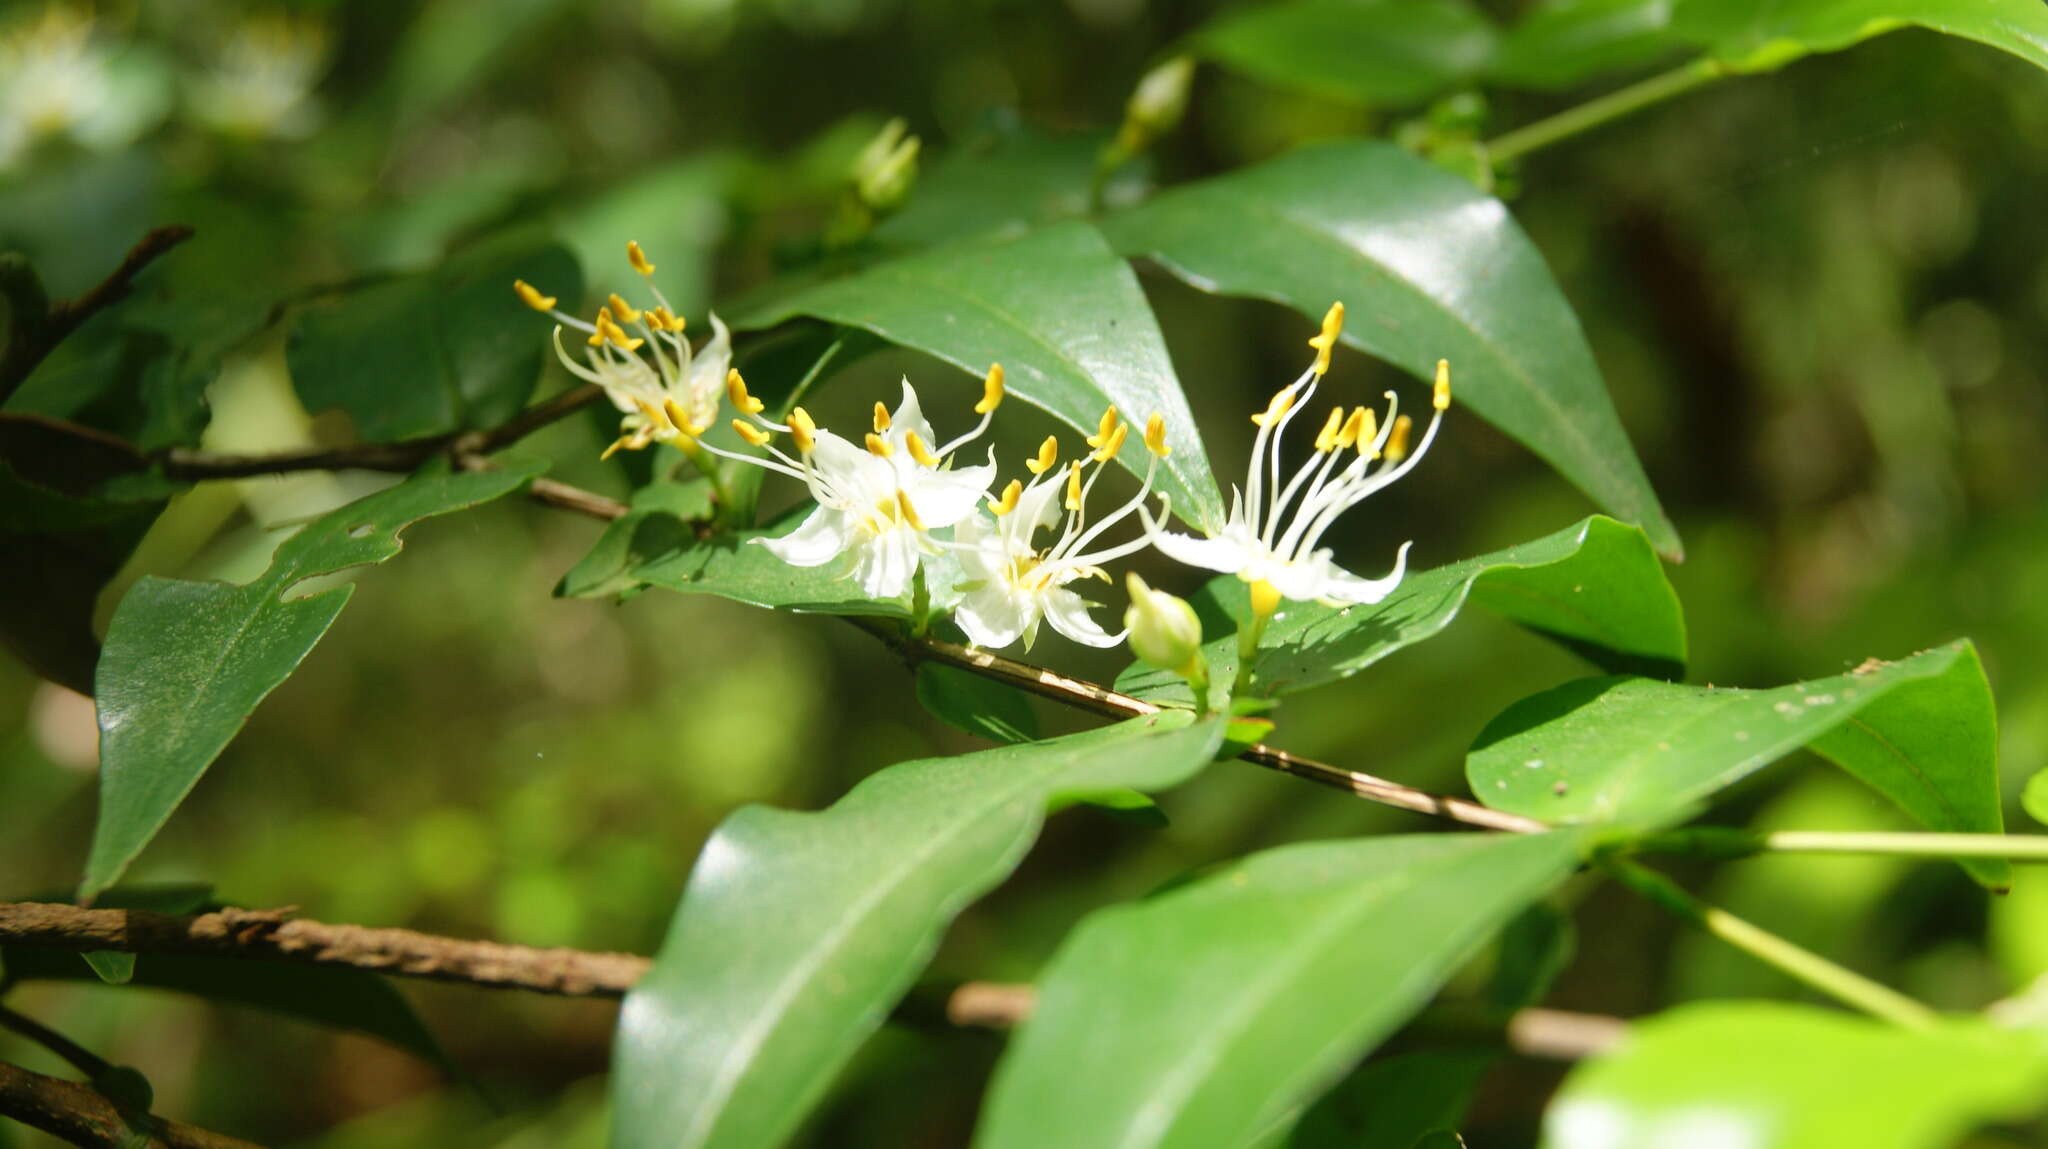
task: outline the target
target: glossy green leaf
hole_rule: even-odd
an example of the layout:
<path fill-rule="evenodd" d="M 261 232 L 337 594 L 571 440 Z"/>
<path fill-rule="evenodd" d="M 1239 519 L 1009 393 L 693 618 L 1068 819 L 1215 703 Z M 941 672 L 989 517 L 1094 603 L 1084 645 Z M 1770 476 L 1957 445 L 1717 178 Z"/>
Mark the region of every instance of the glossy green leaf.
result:
<path fill-rule="evenodd" d="M 910 985 L 959 910 L 1009 875 L 1036 837 L 1048 804 L 1119 788 L 1161 789 L 1181 782 L 1205 766 L 1221 741 L 1217 723 L 1159 715 L 1049 741 L 897 765 L 868 778 L 827 811 L 804 814 L 750 806 L 727 819 L 704 848 L 654 967 L 628 997 L 620 1025 L 613 1078 L 615 1145 L 627 1149 L 728 1146 L 758 1149 L 782 1142 Z"/>
<path fill-rule="evenodd" d="M 627 514 L 609 523 L 590 551 L 560 580 L 555 594 L 567 597 L 610 597 L 631 594 L 647 585 L 632 573 L 640 565 L 697 545 L 696 525 L 709 519 L 715 506 L 710 482 L 699 478 L 686 481 L 660 479 L 634 491 Z"/>
<path fill-rule="evenodd" d="M 1015 687 L 944 664 L 923 661 L 916 670 L 916 692 L 919 702 L 933 715 L 960 730 L 1001 744 L 1027 743 L 1038 737 L 1038 721 L 1028 696 Z"/>
<path fill-rule="evenodd" d="M 1245 6 L 1230 10 L 1197 32 L 1192 43 L 1199 53 L 1227 67 L 1272 84 L 1336 99 L 1374 105 L 1415 103 L 1475 77 L 1491 56 L 1496 33 L 1487 19 L 1466 0 L 1291 0 L 1281 3 Z"/>
<path fill-rule="evenodd" d="M 1489 71 L 1489 78 L 1511 86 L 1544 89 L 1568 88 L 1600 75 L 1638 68 L 1669 57 L 1686 45 L 1669 28 L 1674 0 L 1549 0 L 1532 8 L 1503 36 Z"/>
<path fill-rule="evenodd" d="M 246 586 L 144 577 L 123 598 L 110 623 L 96 679 L 101 740 L 100 809 L 80 896 L 88 899 L 115 881 L 164 823 L 261 700 L 297 667 L 345 606 L 353 587 L 346 584 L 291 598 L 293 590 L 308 578 L 389 559 L 403 549 L 399 534 L 414 521 L 475 506 L 519 489 L 541 468 L 528 466 L 468 474 L 423 474 L 322 516 L 278 547 L 268 571 Z"/>
<path fill-rule="evenodd" d="M 1682 609 L 1643 531 L 1598 515 L 1563 530 L 1512 548 L 1410 575 L 1383 603 L 1335 609 L 1311 603 L 1286 603 L 1263 634 L 1254 688 L 1260 694 L 1280 694 L 1307 689 L 1353 675 L 1394 652 L 1438 634 L 1454 620 L 1467 601 L 1477 602 L 1569 647 L 1600 666 L 1674 676 L 1682 671 L 1687 649 Z M 1181 679 L 1137 664 L 1118 678 L 1118 688 L 1153 700 L 1185 703 L 1190 695 Z M 1223 635 L 1204 646 L 1215 682 L 1227 687 L 1236 672 L 1237 656 L 1235 635 Z M 1203 593 L 1233 617 L 1245 617 L 1244 588 L 1233 576 L 1212 581 Z"/>
<path fill-rule="evenodd" d="M 583 291 L 577 263 L 565 248 L 531 236 L 513 235 L 467 249 L 434 269 L 381 281 L 308 307 L 295 318 L 287 356 L 295 388 L 310 412 L 338 408 L 350 415 L 360 438 L 382 442 L 496 424 L 519 412 L 538 379 L 551 321 L 524 306 L 511 291 L 514 279 L 524 279 L 573 308 Z"/>
<path fill-rule="evenodd" d="M 1475 794 L 1488 805 L 1552 822 L 1664 823 L 1684 819 L 1713 794 L 1802 746 L 1809 746 L 1875 788 L 1931 830 L 1984 833 L 2003 831 L 1996 761 L 1996 725 L 1989 688 L 1973 647 L 1965 640 L 1893 663 L 1871 663 L 1848 674 L 1767 690 L 1701 687 L 1629 678 L 1584 679 L 1513 704 L 1482 731 L 1467 761 L 1467 776 Z M 1981 882 L 1996 887 L 2009 884 L 2009 867 L 2000 859 L 1970 859 L 1963 863 Z"/>
<path fill-rule="evenodd" d="M 949 151 L 920 174 L 913 195 L 902 210 L 876 227 L 871 241 L 884 248 L 924 247 L 975 236 L 1013 234 L 1087 215 L 1098 155 L 1108 139 L 1101 135 L 1046 136 L 1019 129 L 1002 132 Z M 1114 204 L 1138 194 L 1142 181 L 1126 176 L 1115 181 L 1105 197 Z"/>
<path fill-rule="evenodd" d="M 1985 43 L 2048 69 L 2048 6 L 2037 0 L 1772 0 L 1679 0 L 1672 16 L 1676 32 L 1709 45 L 1721 60 L 1740 70 L 1771 70 L 1809 53 L 1837 51 L 1879 34 L 1910 25 Z"/>
<path fill-rule="evenodd" d="M 1088 223 L 1069 223 L 1008 240 L 967 242 L 884 263 L 845 278 L 815 284 L 736 315 L 733 326 L 762 329 L 803 314 L 869 330 L 890 342 L 924 351 L 980 377 L 993 362 L 1003 365 L 1011 394 L 1053 413 L 1072 427 L 1092 434 L 1105 406 L 1112 404 L 1140 426 L 1153 412 L 1164 415 L 1171 454 L 1162 466 L 1157 486 L 1196 521 L 1221 523 L 1223 509 L 1199 436 L 1155 320 L 1133 273 Z M 968 429 L 978 386 L 961 379 L 955 391 L 925 389 L 923 407 L 943 433 Z M 1131 449 L 1119 457 L 1124 464 L 1144 467 L 1145 452 Z"/>
<path fill-rule="evenodd" d="M 2028 781 L 2022 793 L 2022 805 L 2026 812 L 2037 822 L 2048 824 L 2048 768 L 2035 773 Z"/>
<path fill-rule="evenodd" d="M 1537 251 L 1499 201 L 1480 193 L 1465 181 L 1391 144 L 1362 141 L 1305 148 L 1257 166 L 1177 188 L 1102 225 L 1116 247 L 1131 256 L 1150 256 L 1200 290 L 1277 300 L 1319 319 L 1334 300 L 1348 305 L 1344 341 L 1428 379 L 1440 358 L 1451 363 L 1458 402 L 1520 440 L 1615 515 L 1643 525 L 1661 552 L 1676 555 L 1680 544 L 1625 435 L 1575 315 Z M 1341 367 L 1327 385 L 1347 394 Z M 1455 407 L 1446 434 L 1459 433 Z"/>
<path fill-rule="evenodd" d="M 1979 1125 L 2038 1114 L 2048 1093 L 2048 1047 L 2039 1031 L 2004 1030 L 1959 1018 L 1925 1030 L 1905 1029 L 1850 1015 L 1795 1005 L 1756 1002 L 1692 1004 L 1630 1025 L 1630 1038 L 1616 1050 L 1583 1063 L 1572 1072 L 1545 1116 L 1543 1145 L 1551 1149 L 1704 1145 L 1767 1149 L 1947 1149 Z"/>
<path fill-rule="evenodd" d="M 1431 1132 L 1456 1129 L 1481 1078 L 1494 1061 L 1494 1053 L 1482 1050 L 1432 1050 L 1373 1060 L 1365 1064 L 1330 1091 L 1305 1114 L 1286 1142 L 1287 1149 L 1412 1149 Z"/>
<path fill-rule="evenodd" d="M 1438 834 L 1299 844 L 1259 853 L 1149 901 L 1098 912 L 1071 933 L 1041 979 L 1038 1005 L 999 1065 L 976 1142 L 980 1149 L 1019 1149 L 1038 1146 L 1199 1149 L 1241 1146 L 1322 1089 L 1419 1007 L 1492 930 L 1566 876 L 1578 859 L 1578 840 L 1571 834 L 1509 835 Z"/>

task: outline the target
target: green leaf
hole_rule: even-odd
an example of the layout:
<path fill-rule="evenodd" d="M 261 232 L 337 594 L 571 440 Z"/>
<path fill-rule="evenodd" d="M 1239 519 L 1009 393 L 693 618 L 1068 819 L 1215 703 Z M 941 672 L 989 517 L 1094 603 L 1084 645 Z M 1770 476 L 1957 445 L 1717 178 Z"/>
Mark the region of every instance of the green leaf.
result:
<path fill-rule="evenodd" d="M 399 534 L 413 522 L 493 500 L 524 486 L 541 467 L 530 465 L 470 474 L 423 474 L 325 515 L 279 546 L 266 573 L 246 586 L 145 577 L 128 591 L 111 620 L 97 678 L 101 740 L 100 809 L 80 897 L 88 900 L 114 882 L 160 828 L 261 700 L 297 667 L 347 603 L 353 586 L 335 586 L 300 597 L 287 597 L 307 578 L 390 559 L 403 548 Z"/>
<path fill-rule="evenodd" d="M 1556 979 L 1569 965 L 1576 950 L 1576 934 L 1571 917 L 1556 906 L 1541 901 L 1528 907 L 1502 930 L 1494 967 L 1483 994 L 1487 1004 L 1504 1013 L 1540 1004 Z"/>
<path fill-rule="evenodd" d="M 2026 812 L 2037 822 L 2048 824 L 2048 768 L 2035 773 L 2028 781 L 2022 793 L 2022 805 Z"/>
<path fill-rule="evenodd" d="M 0 564 L 0 641 L 40 675 L 80 693 L 91 695 L 100 646 L 91 624 L 103 587 L 116 575 L 166 504 L 168 492 L 140 475 L 146 461 L 126 445 L 72 425 L 33 416 L 0 413 L 0 545 L 8 559 Z"/>
<path fill-rule="evenodd" d="M 1439 834 L 1300 844 L 1263 852 L 1146 902 L 1099 911 L 1069 935 L 1042 978 L 1038 1005 L 999 1065 L 976 1144 L 981 1149 L 1046 1146 L 1197 1149 L 1241 1146 L 1323 1088 L 1419 1007 L 1493 929 L 1566 876 L 1578 857 L 1578 840 L 1571 834 L 1509 835 Z"/>
<path fill-rule="evenodd" d="M 1567 88 L 1601 75 L 1637 68 L 1670 56 L 1684 44 L 1669 30 L 1672 0 L 1550 0 L 1529 10 L 1502 39 L 1488 77 L 1509 86 L 1543 89 Z"/>
<path fill-rule="evenodd" d="M 1630 1038 L 1613 1052 L 1582 1063 L 1570 1074 L 1545 1117 L 1543 1145 L 1552 1149 L 1579 1149 L 1584 1146 L 1721 1145 L 1768 1149 L 1852 1146 L 1856 1149 L 1946 1149 L 1978 1125 L 2037 1114 L 2048 1086 L 2048 1052 L 2038 1031 L 1996 1029 L 1977 1021 L 1951 1020 L 1931 1029 L 1913 1030 L 1807 1007 L 1760 1001 L 1687 1005 L 1630 1026 Z"/>
<path fill-rule="evenodd" d="M 788 1137 L 849 1058 L 911 984 L 955 914 L 1010 873 L 1034 840 L 1048 804 L 1126 786 L 1150 790 L 1173 786 L 1206 766 L 1220 739 L 1216 724 L 1156 715 L 1064 738 L 894 766 L 868 778 L 826 812 L 796 813 L 751 806 L 730 817 L 704 847 L 655 966 L 626 999 L 612 1076 L 616 1144 L 624 1149 L 776 1145 Z"/>
<path fill-rule="evenodd" d="M 1516 702 L 1485 728 L 1467 759 L 1467 775 L 1474 792 L 1488 805 L 1552 822 L 1659 824 L 1686 819 L 1707 797 L 1803 746 L 1810 746 L 1877 790 L 1933 831 L 2002 833 L 1992 696 L 1973 647 L 1965 640 L 1892 663 L 1871 663 L 1851 673 L 1767 690 L 1699 687 L 1628 678 L 1584 679 Z M 2009 864 L 1997 859 L 1969 859 L 1962 863 L 1977 880 L 1995 888 L 2009 884 Z"/>
<path fill-rule="evenodd" d="M 1528 446 L 1613 514 L 1643 525 L 1661 552 L 1676 556 L 1681 547 L 1623 431 L 1577 319 L 1539 254 L 1499 201 L 1478 192 L 1469 183 L 1391 144 L 1358 141 L 1305 148 L 1264 164 L 1177 188 L 1102 225 L 1120 252 L 1152 258 L 1200 290 L 1276 300 L 1319 318 L 1334 300 L 1348 304 L 1344 341 L 1427 379 L 1440 358 L 1451 362 L 1458 401 Z"/>
<path fill-rule="evenodd" d="M 1338 100 L 1372 105 L 1417 103 L 1476 76 L 1491 56 L 1496 33 L 1482 13 L 1464 0 L 1295 0 L 1233 9 L 1195 33 L 1194 48 L 1211 60 L 1269 83 Z"/>
<path fill-rule="evenodd" d="M 1671 18 L 1678 33 L 1708 45 L 1719 58 L 1739 71 L 1769 71 L 1807 54 L 1840 50 L 1882 33 L 1911 25 L 1991 45 L 2048 69 L 2048 6 L 2037 0 L 1776 0 L 1768 4 L 1753 0 L 1679 0 Z"/>
<path fill-rule="evenodd" d="M 1308 603 L 1286 603 L 1263 634 L 1254 689 L 1262 694 L 1287 694 L 1349 677 L 1404 647 L 1437 635 L 1455 619 L 1467 600 L 1477 602 L 1574 650 L 1603 668 L 1624 668 L 1671 676 L 1681 673 L 1687 652 L 1683 615 L 1676 596 L 1642 530 L 1595 515 L 1562 531 L 1512 548 L 1411 575 L 1381 604 L 1334 608 Z M 1186 703 L 1190 693 L 1178 677 L 1135 665 L 1118 678 L 1118 688 L 1152 700 Z M 1224 635 L 1204 646 L 1214 681 L 1227 686 L 1235 674 L 1237 655 L 1235 635 Z M 1238 619 L 1246 617 L 1243 585 L 1232 576 L 1213 580 L 1203 593 Z"/>
<path fill-rule="evenodd" d="M 107 984 L 126 984 L 133 979 L 136 962 L 135 954 L 113 951 L 95 951 L 80 954 L 85 963 L 99 980 Z"/>
<path fill-rule="evenodd" d="M 1108 137 L 1097 134 L 1052 137 L 1019 129 L 1000 132 L 950 151 L 920 175 L 908 205 L 874 229 L 871 241 L 884 248 L 917 248 L 976 236 L 1011 235 L 1087 215 L 1097 158 Z M 1132 182 L 1121 181 L 1115 191 L 1127 198 L 1139 190 Z"/>
<path fill-rule="evenodd" d="M 1038 738 L 1038 721 L 1028 696 L 1016 688 L 955 667 L 929 662 L 920 663 L 916 672 L 916 698 L 930 713 L 958 729 L 998 743 L 1013 744 L 1028 742 Z"/>
<path fill-rule="evenodd" d="M 310 412 L 339 408 L 350 414 L 361 439 L 386 442 L 496 424 L 519 412 L 538 378 L 551 321 L 524 306 L 511 290 L 514 279 L 522 279 L 574 306 L 583 289 L 577 263 L 565 248 L 529 235 L 515 234 L 471 247 L 431 270 L 381 281 L 304 309 L 294 320 L 287 357 L 296 390 Z"/>
<path fill-rule="evenodd" d="M 1171 454 L 1162 465 L 1158 485 L 1191 520 L 1221 525 L 1223 508 L 1197 431 L 1157 325 L 1133 273 L 1088 223 L 1069 223 L 1008 240 L 965 242 L 878 265 L 848 277 L 809 286 L 739 314 L 732 326 L 758 330 L 803 314 L 871 331 L 887 341 L 924 351 L 980 377 L 993 362 L 1004 366 L 1010 392 L 1092 435 L 1105 406 L 1113 404 L 1132 422 L 1141 426 L 1154 412 L 1164 415 Z M 963 385 L 954 404 L 926 393 L 922 404 L 943 429 L 968 427 L 969 388 Z M 1118 457 L 1126 466 L 1150 456 L 1135 448 Z"/>
<path fill-rule="evenodd" d="M 716 506 L 710 481 L 698 478 L 685 481 L 661 479 L 633 491 L 628 513 L 610 523 L 588 553 L 561 580 L 554 593 L 566 597 L 611 597 L 631 594 L 647 585 L 632 573 L 641 564 L 695 545 L 699 541 L 694 525 L 708 520 Z"/>
<path fill-rule="evenodd" d="M 1481 1077 L 1495 1060 L 1491 1051 L 1422 1051 L 1369 1061 L 1330 1091 L 1303 1116 L 1286 1143 L 1287 1149 L 1412 1149 L 1429 1133 L 1457 1128 Z"/>

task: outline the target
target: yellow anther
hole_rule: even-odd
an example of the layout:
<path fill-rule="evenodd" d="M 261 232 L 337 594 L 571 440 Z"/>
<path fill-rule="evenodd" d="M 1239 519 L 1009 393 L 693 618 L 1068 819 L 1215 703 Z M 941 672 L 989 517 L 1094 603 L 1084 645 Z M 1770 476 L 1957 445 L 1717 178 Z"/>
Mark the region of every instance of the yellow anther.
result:
<path fill-rule="evenodd" d="M 1022 482 L 1013 478 L 1004 489 L 1000 499 L 991 497 L 987 500 L 993 514 L 999 517 L 1006 515 L 1014 510 L 1018 504 L 1023 488 Z"/>
<path fill-rule="evenodd" d="M 921 531 L 926 529 L 916 514 L 915 508 L 906 492 L 899 489 L 896 495 L 897 508 L 903 521 L 914 530 Z"/>
<path fill-rule="evenodd" d="M 905 445 L 912 458 L 922 465 L 929 467 L 939 467 L 941 460 L 928 449 L 915 430 L 906 432 Z"/>
<path fill-rule="evenodd" d="M 1355 446 L 1362 452 L 1371 452 L 1373 440 L 1377 437 L 1376 418 L 1372 410 L 1361 406 L 1354 409 L 1339 432 L 1337 444 L 1338 449 L 1348 449 Z"/>
<path fill-rule="evenodd" d="M 1266 580 L 1256 580 L 1249 585 L 1250 603 L 1254 618 L 1269 618 L 1276 612 L 1282 597 L 1278 589 Z"/>
<path fill-rule="evenodd" d="M 665 430 L 675 428 L 677 424 L 662 407 L 647 399 L 636 397 L 634 401 L 640 410 L 650 428 Z"/>
<path fill-rule="evenodd" d="M 658 306 L 643 312 L 644 317 L 652 329 L 659 331 L 672 330 L 672 324 L 675 317 L 665 306 Z"/>
<path fill-rule="evenodd" d="M 726 379 L 726 388 L 728 397 L 734 408 L 745 414 L 758 414 L 766 408 L 763 402 L 749 394 L 745 382 L 737 369 L 729 369 Z"/>
<path fill-rule="evenodd" d="M 551 296 L 545 296 L 523 280 L 514 280 L 514 289 L 521 301 L 534 310 L 544 312 L 551 311 L 558 304 L 558 298 Z"/>
<path fill-rule="evenodd" d="M 1128 424 L 1120 424 L 1110 435 L 1108 439 L 1091 456 L 1099 462 L 1105 462 L 1114 459 L 1121 449 L 1128 436 L 1130 428 Z"/>
<path fill-rule="evenodd" d="M 608 307 L 621 323 L 632 323 L 638 321 L 641 314 L 616 293 L 608 295 Z"/>
<path fill-rule="evenodd" d="M 1070 464 L 1064 506 L 1069 512 L 1079 512 L 1082 508 L 1082 494 L 1081 463 L 1077 460 Z"/>
<path fill-rule="evenodd" d="M 1261 427 L 1270 426 L 1286 414 L 1291 407 L 1295 393 L 1291 387 L 1282 389 L 1275 394 L 1264 412 L 1251 417 L 1253 422 Z"/>
<path fill-rule="evenodd" d="M 1097 433 L 1084 439 L 1088 446 L 1098 448 L 1104 445 L 1114 433 L 1121 421 L 1115 406 L 1109 406 L 1099 420 Z"/>
<path fill-rule="evenodd" d="M 1170 448 L 1166 442 L 1166 430 L 1163 414 L 1155 413 L 1148 420 L 1144 434 L 1144 442 L 1148 450 L 1158 457 L 1165 458 L 1170 454 Z"/>
<path fill-rule="evenodd" d="M 599 330 L 614 345 L 628 352 L 636 351 L 644 344 L 645 340 L 637 337 L 629 337 L 621 327 L 607 319 L 599 326 Z"/>
<path fill-rule="evenodd" d="M 633 438 L 629 436 L 622 436 L 605 448 L 600 457 L 601 461 L 607 460 L 619 451 L 634 446 Z"/>
<path fill-rule="evenodd" d="M 637 241 L 629 241 L 627 245 L 627 253 L 629 261 L 634 270 L 644 276 L 651 276 L 656 270 L 655 265 L 650 261 Z"/>
<path fill-rule="evenodd" d="M 1341 332 L 1344 316 L 1344 304 L 1337 302 L 1330 307 L 1323 320 L 1319 334 L 1308 341 L 1309 345 L 1317 351 L 1313 372 L 1318 376 L 1325 374 L 1329 366 L 1332 352 Z"/>
<path fill-rule="evenodd" d="M 1338 447 L 1345 419 L 1342 406 L 1332 409 L 1314 441 L 1314 450 L 1319 453 L 1326 453 Z"/>
<path fill-rule="evenodd" d="M 893 454 L 893 449 L 886 439 L 877 434 L 870 433 L 865 436 L 866 448 L 873 454 L 881 458 L 888 458 Z"/>
<path fill-rule="evenodd" d="M 1440 411 L 1447 410 L 1451 402 L 1451 393 L 1450 370 L 1447 360 L 1440 359 L 1437 365 L 1432 400 L 1434 409 Z"/>
<path fill-rule="evenodd" d="M 1405 414 L 1397 417 L 1383 453 L 1389 462 L 1397 462 L 1404 458 L 1408 453 L 1412 419 Z"/>
<path fill-rule="evenodd" d="M 756 447 L 766 446 L 772 437 L 771 433 L 746 422 L 738 418 L 731 420 L 731 425 L 737 434 L 749 444 Z"/>
<path fill-rule="evenodd" d="M 983 398 L 973 408 L 977 414 L 991 414 L 999 407 L 1005 395 L 1004 372 L 1000 364 L 992 364 L 985 378 Z"/>
<path fill-rule="evenodd" d="M 685 317 L 667 312 L 667 308 L 662 308 L 663 318 L 667 330 L 674 333 L 682 333 L 686 327 Z"/>
<path fill-rule="evenodd" d="M 816 426 L 814 421 L 802 407 L 795 407 L 790 413 L 788 421 L 792 438 L 800 452 L 807 454 L 814 449 Z"/>
<path fill-rule="evenodd" d="M 884 404 L 878 400 L 874 405 L 873 414 L 873 428 L 876 433 L 886 432 L 891 426 L 891 416 Z"/>
<path fill-rule="evenodd" d="M 1026 468 L 1035 475 L 1041 475 L 1052 468 L 1058 461 L 1058 446 L 1055 436 L 1048 436 L 1042 443 L 1035 457 L 1026 461 Z"/>
<path fill-rule="evenodd" d="M 609 313 L 607 309 L 601 306 L 593 321 L 594 330 L 587 340 L 588 345 L 594 347 L 602 345 L 608 338 L 607 330 L 611 325 Z"/>

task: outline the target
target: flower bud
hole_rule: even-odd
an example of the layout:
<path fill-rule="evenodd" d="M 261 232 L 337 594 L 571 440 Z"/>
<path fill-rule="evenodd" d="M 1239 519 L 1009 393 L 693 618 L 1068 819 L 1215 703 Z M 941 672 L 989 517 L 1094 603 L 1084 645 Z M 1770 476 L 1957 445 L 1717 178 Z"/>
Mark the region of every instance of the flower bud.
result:
<path fill-rule="evenodd" d="M 1143 150 L 1153 141 L 1173 130 L 1179 123 L 1185 111 L 1195 63 L 1189 56 L 1173 57 L 1150 70 L 1141 79 L 1127 103 L 1120 141 L 1128 152 L 1134 154 Z"/>
<path fill-rule="evenodd" d="M 907 134 L 906 122 L 899 118 L 890 120 L 861 152 L 852 169 L 854 192 L 862 204 L 880 216 L 899 208 L 908 197 L 917 177 L 917 158 L 922 144 L 918 136 Z"/>
<path fill-rule="evenodd" d="M 1202 637 L 1201 624 L 1190 604 L 1177 596 L 1150 587 L 1134 571 L 1126 577 L 1131 604 L 1125 615 L 1131 650 L 1144 662 L 1191 679 L 1197 678 L 1205 668 L 1201 649 Z"/>

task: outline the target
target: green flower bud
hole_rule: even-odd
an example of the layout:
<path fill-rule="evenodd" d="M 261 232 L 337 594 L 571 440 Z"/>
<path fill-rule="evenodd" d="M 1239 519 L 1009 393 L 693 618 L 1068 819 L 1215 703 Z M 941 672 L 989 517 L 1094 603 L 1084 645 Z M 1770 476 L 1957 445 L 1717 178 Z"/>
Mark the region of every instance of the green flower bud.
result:
<path fill-rule="evenodd" d="M 907 124 L 898 117 L 889 121 L 861 152 L 853 167 L 853 186 L 860 203 L 878 214 L 886 214 L 898 208 L 908 197 L 917 177 L 917 159 L 921 144 L 919 137 L 907 134 Z"/>
<path fill-rule="evenodd" d="M 1130 149 L 1134 152 L 1177 127 L 1185 111 L 1195 64 L 1190 57 L 1181 56 L 1170 59 L 1154 68 L 1141 78 L 1126 106 L 1124 133 L 1137 145 Z"/>
<path fill-rule="evenodd" d="M 1134 572 L 1127 575 L 1127 588 L 1132 602 L 1125 615 L 1131 650 L 1144 662 L 1193 680 L 1205 676 L 1205 663 L 1201 649 L 1202 637 L 1201 624 L 1190 604 L 1177 596 L 1150 587 Z"/>

